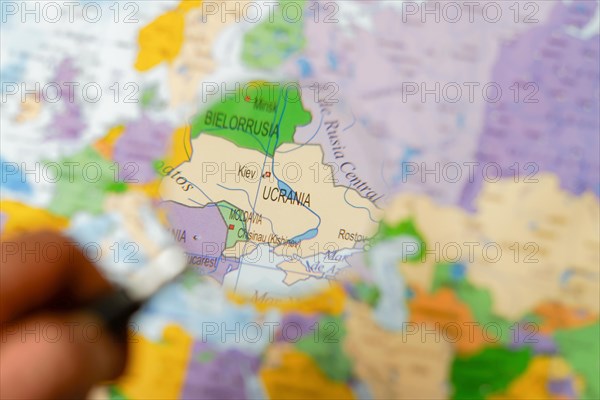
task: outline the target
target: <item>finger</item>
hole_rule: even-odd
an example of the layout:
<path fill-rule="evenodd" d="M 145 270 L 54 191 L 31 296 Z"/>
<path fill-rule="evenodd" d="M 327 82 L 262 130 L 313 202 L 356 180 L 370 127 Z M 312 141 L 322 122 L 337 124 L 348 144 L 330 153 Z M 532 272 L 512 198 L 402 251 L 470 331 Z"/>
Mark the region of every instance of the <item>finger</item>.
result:
<path fill-rule="evenodd" d="M 50 232 L 40 232 L 2 242 L 2 266 L 0 270 L 0 322 L 8 321 L 34 309 L 53 301 L 58 303 L 73 302 L 72 306 L 88 301 L 110 289 L 110 285 L 86 257 L 76 248 L 75 243 L 60 235 Z"/>
<path fill-rule="evenodd" d="M 3 327 L 0 363 L 0 398 L 29 399 L 84 398 L 89 389 L 96 383 L 117 377 L 123 370 L 125 363 L 124 343 L 115 341 L 111 335 L 104 331 L 100 321 L 90 314 L 76 312 L 57 314 L 36 314 Z"/>

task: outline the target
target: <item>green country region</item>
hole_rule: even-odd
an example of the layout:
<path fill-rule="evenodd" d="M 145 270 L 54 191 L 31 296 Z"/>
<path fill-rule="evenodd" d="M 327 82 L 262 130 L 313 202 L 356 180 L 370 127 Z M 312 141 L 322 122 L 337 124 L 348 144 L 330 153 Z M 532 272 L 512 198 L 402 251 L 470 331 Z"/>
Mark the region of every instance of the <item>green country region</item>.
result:
<path fill-rule="evenodd" d="M 108 398 L 111 400 L 128 400 L 127 398 L 122 392 L 119 388 L 114 385 L 110 385 L 108 388 Z"/>
<path fill-rule="evenodd" d="M 119 172 L 115 164 L 102 157 L 97 151 L 90 147 L 86 147 L 78 153 L 55 162 L 47 162 L 48 171 L 58 171 L 59 175 L 51 179 L 56 181 L 56 190 L 48 208 L 50 212 L 64 216 L 72 216 L 74 212 L 85 211 L 98 214 L 102 211 L 104 199 L 107 193 L 121 193 L 127 190 L 127 184 L 119 180 Z"/>
<path fill-rule="evenodd" d="M 575 371 L 584 377 L 585 381 L 585 390 L 583 394 L 583 399 L 600 399 L 600 322 L 595 324 L 572 329 L 565 329 L 557 330 L 553 335 L 558 347 L 560 354 L 568 361 Z"/>
<path fill-rule="evenodd" d="M 155 86 L 149 86 L 151 87 L 144 88 L 142 91 L 140 101 L 142 109 L 143 108 L 147 108 L 153 105 L 157 100 L 157 94 L 158 88 Z"/>
<path fill-rule="evenodd" d="M 245 241 L 248 239 L 248 235 L 246 227 L 245 217 L 243 211 L 231 204 L 225 201 L 223 201 L 216 204 L 225 222 L 227 230 L 226 245 L 226 249 L 233 247 L 238 241 Z"/>
<path fill-rule="evenodd" d="M 465 303 L 470 310 L 479 326 L 485 329 L 491 345 L 498 344 L 507 344 L 511 342 L 511 336 L 514 328 L 509 321 L 494 314 L 493 311 L 493 299 L 489 290 L 476 287 L 471 283 L 464 279 L 457 280 L 453 277 L 451 271 L 454 265 L 447 263 L 440 263 L 435 266 L 430 292 L 434 293 L 438 290 L 443 287 L 449 288 L 454 292 L 461 302 Z"/>
<path fill-rule="evenodd" d="M 346 336 L 346 328 L 341 317 L 337 317 L 325 316 L 319 320 L 315 334 L 302 337 L 295 345 L 297 349 L 311 356 L 322 371 L 331 379 L 335 381 L 348 381 L 352 375 L 352 362 L 344 351 L 342 346 L 344 337 Z"/>
<path fill-rule="evenodd" d="M 524 373 L 532 357 L 532 350 L 528 348 L 513 350 L 501 347 L 489 347 L 476 354 L 464 357 L 456 357 L 452 363 L 450 377 L 453 388 L 453 399 L 485 400 L 489 395 L 503 392 L 515 378 Z"/>
<path fill-rule="evenodd" d="M 257 150 L 271 157 L 279 146 L 285 143 L 293 143 L 293 137 L 297 126 L 308 125 L 312 119 L 311 113 L 303 107 L 301 96 L 301 92 L 297 84 L 259 81 L 252 81 L 238 88 L 235 93 L 231 93 L 194 117 L 191 124 L 191 135 L 192 139 L 197 137 L 201 134 L 208 134 L 224 138 L 240 147 Z"/>
<path fill-rule="evenodd" d="M 199 353 L 195 356 L 196 361 L 200 362 L 201 363 L 208 363 L 212 361 L 215 357 L 215 352 L 211 351 L 206 350 L 208 351 L 203 351 Z"/>
<path fill-rule="evenodd" d="M 458 282 L 454 279 L 453 279 L 451 270 L 453 265 L 450 263 L 437 263 L 434 268 L 434 274 L 432 280 L 430 291 L 432 293 L 436 292 L 443 287 L 449 287 L 453 288 L 457 285 L 463 282 Z"/>
<path fill-rule="evenodd" d="M 360 301 L 368 305 L 372 308 L 376 307 L 380 298 L 381 294 L 379 288 L 375 285 L 360 281 L 353 287 L 353 292 L 354 296 Z"/>
<path fill-rule="evenodd" d="M 515 326 L 511 326 L 511 322 L 494 314 L 493 309 L 493 300 L 489 290 L 478 288 L 469 282 L 463 281 L 454 287 L 456 293 L 459 299 L 469 307 L 476 321 L 485 331 L 490 345 L 501 344 L 510 344 L 514 327 Z"/>
<path fill-rule="evenodd" d="M 403 255 L 406 259 L 406 261 L 413 263 L 423 259 L 427 246 L 424 238 L 417 228 L 413 220 L 409 218 L 394 224 L 389 224 L 384 221 L 380 223 L 379 229 L 372 243 L 375 244 L 380 241 L 403 236 L 413 237 L 415 241 L 419 243 L 419 247 L 415 253 L 410 255 Z"/>
<path fill-rule="evenodd" d="M 290 56 L 304 49 L 306 42 L 304 34 L 304 23 L 303 18 L 306 1 L 288 0 L 278 5 L 268 17 L 254 28 L 248 31 L 243 38 L 242 59 L 247 66 L 259 69 L 272 69 L 278 67 Z"/>

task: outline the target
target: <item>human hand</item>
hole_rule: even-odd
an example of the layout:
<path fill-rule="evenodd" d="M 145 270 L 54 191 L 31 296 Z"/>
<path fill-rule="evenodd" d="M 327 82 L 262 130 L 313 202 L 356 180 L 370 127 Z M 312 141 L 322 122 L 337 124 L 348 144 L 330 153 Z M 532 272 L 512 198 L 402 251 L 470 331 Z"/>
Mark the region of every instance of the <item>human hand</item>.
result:
<path fill-rule="evenodd" d="M 122 371 L 125 364 L 125 340 L 119 340 L 104 328 L 99 318 L 81 308 L 99 296 L 111 290 L 111 286 L 85 256 L 65 238 L 55 233 L 43 232 L 8 240 L 1 239 L 0 296 L 0 399 L 25 398 L 29 399 L 72 398 L 83 398 L 92 386 L 101 381 L 116 378 Z"/>

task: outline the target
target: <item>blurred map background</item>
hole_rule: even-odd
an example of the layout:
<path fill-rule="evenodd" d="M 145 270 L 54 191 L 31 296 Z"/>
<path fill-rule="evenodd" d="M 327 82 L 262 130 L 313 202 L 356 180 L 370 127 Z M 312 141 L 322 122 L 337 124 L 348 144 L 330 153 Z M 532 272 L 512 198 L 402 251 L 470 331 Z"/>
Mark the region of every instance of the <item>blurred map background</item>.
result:
<path fill-rule="evenodd" d="M 131 359 L 125 376 L 94 394 L 115 399 L 350 398 L 409 399 L 600 399 L 600 212 L 600 101 L 599 4 L 596 0 L 435 2 L 291 0 L 287 1 L 1 2 L 1 224 L 3 238 L 35 229 L 55 229 L 67 233 L 100 232 L 119 206 L 124 215 L 137 213 L 142 198 L 152 200 L 159 216 L 188 255 L 189 268 L 181 279 L 166 287 L 137 315 L 131 325 Z M 116 270 L 135 258 L 139 248 L 124 240 L 84 248 L 110 255 Z"/>

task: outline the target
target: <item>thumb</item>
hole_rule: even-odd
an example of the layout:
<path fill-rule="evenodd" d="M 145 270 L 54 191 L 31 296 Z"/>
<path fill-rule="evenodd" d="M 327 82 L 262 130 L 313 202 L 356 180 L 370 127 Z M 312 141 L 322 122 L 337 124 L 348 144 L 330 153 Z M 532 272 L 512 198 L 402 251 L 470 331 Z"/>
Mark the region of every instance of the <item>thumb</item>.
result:
<path fill-rule="evenodd" d="M 83 398 L 94 384 L 117 377 L 123 371 L 125 360 L 125 342 L 119 342 L 106 330 L 98 319 L 90 314 L 82 312 L 43 313 L 2 325 L 2 336 L 0 364 L 0 398 L 42 399 L 63 398 Z"/>

